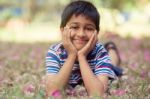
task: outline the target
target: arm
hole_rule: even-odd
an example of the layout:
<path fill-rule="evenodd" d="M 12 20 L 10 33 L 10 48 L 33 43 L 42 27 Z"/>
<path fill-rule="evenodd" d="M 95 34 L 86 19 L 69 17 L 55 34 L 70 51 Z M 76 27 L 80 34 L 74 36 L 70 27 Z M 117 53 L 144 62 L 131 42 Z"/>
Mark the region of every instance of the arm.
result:
<path fill-rule="evenodd" d="M 66 85 L 67 84 L 70 77 L 70 76 L 72 69 L 74 63 L 77 55 L 77 51 L 76 50 L 72 44 L 70 39 L 70 35 L 71 31 L 67 29 L 65 31 L 64 29 L 62 33 L 63 35 L 63 45 L 67 51 L 68 55 L 68 56 L 65 63 L 64 64 L 57 74 L 48 74 L 47 77 L 46 86 L 46 90 L 47 96 L 51 96 L 54 91 L 59 90 L 59 91 L 63 89 Z"/>
<path fill-rule="evenodd" d="M 81 73 L 84 83 L 89 95 L 92 95 L 103 96 L 104 92 L 106 91 L 108 81 L 108 77 L 105 75 L 96 76 L 92 71 L 86 59 L 86 57 L 82 56 L 80 56 L 79 59 Z"/>
<path fill-rule="evenodd" d="M 94 33 L 93 34 L 89 41 L 85 46 L 85 47 L 81 49 L 78 53 L 78 59 L 79 61 L 81 74 L 83 79 L 84 83 L 89 95 L 95 95 L 102 96 L 104 93 L 107 87 L 108 79 L 109 78 L 105 75 L 96 76 L 91 69 L 86 59 L 86 57 L 89 52 L 89 50 L 90 52 L 92 48 L 93 49 L 97 41 L 97 34 L 96 32 Z"/>
<path fill-rule="evenodd" d="M 66 61 L 58 73 L 59 74 L 47 74 L 46 79 L 46 91 L 48 96 L 51 96 L 52 93 L 57 90 L 61 91 L 66 85 L 69 79 L 72 69 L 75 59 L 76 58 L 75 55 L 69 55 Z"/>

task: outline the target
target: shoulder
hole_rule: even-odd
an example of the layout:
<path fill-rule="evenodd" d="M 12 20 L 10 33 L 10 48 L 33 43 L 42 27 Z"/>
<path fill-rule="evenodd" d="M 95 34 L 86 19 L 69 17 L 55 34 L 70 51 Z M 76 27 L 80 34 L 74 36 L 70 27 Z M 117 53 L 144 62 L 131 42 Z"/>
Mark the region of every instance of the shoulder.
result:
<path fill-rule="evenodd" d="M 107 51 L 102 43 L 97 43 L 95 48 L 96 52 L 95 50 L 96 54 L 96 58 L 106 58 L 108 56 L 108 52 Z"/>
<path fill-rule="evenodd" d="M 90 60 L 91 59 L 98 58 L 96 57 L 102 56 L 100 55 L 104 53 L 102 52 L 106 52 L 106 51 L 102 43 L 99 42 L 98 41 L 92 51 L 88 54 L 87 58 Z"/>
<path fill-rule="evenodd" d="M 62 45 L 62 44 L 63 43 L 54 43 L 56 44 L 52 44 L 49 48 L 49 50 L 59 51 L 57 50 L 61 49 Z"/>
<path fill-rule="evenodd" d="M 57 55 L 61 54 L 64 49 L 62 43 L 57 43 L 53 44 L 49 47 L 48 52 L 49 53 L 57 54 Z"/>
<path fill-rule="evenodd" d="M 96 52 L 103 52 L 107 50 L 105 49 L 103 44 L 99 42 L 97 42 L 95 48 Z"/>
<path fill-rule="evenodd" d="M 96 47 L 100 47 L 98 48 L 103 47 L 103 44 L 99 42 L 97 42 L 96 45 Z"/>

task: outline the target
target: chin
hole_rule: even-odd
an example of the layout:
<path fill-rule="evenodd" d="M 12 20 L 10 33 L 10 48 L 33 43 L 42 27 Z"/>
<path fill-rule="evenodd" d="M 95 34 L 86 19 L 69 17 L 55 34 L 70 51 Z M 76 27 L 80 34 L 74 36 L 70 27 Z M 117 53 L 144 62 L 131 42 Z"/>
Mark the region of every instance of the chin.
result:
<path fill-rule="evenodd" d="M 73 44 L 78 51 L 82 49 L 87 43 L 86 41 L 73 40 Z"/>
<path fill-rule="evenodd" d="M 80 49 L 83 49 L 81 48 L 76 48 L 78 52 Z"/>
<path fill-rule="evenodd" d="M 78 51 L 82 49 L 84 46 L 75 46 Z"/>

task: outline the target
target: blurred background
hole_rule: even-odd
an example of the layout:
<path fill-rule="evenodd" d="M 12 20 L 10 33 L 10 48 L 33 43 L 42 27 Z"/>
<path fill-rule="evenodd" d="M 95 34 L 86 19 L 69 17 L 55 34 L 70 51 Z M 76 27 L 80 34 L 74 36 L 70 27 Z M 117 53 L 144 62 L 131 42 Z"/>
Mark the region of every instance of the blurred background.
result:
<path fill-rule="evenodd" d="M 59 29 L 61 13 L 66 5 L 73 0 L 0 0 L 0 99 L 44 99 L 45 93 L 44 89 L 45 85 L 45 57 L 48 49 L 51 44 L 57 42 L 61 40 Z M 119 50 L 122 62 L 120 66 L 124 70 L 125 74 L 117 81 L 111 85 L 109 97 L 106 99 L 150 99 L 150 34 L 150 0 L 87 0 L 94 4 L 98 9 L 100 13 L 101 17 L 99 40 L 102 42 L 106 42 L 112 40 L 117 46 Z M 86 99 L 79 97 L 76 99 Z"/>
<path fill-rule="evenodd" d="M 72 0 L 56 0 L 58 1 L 49 0 L 0 0 L 0 39 L 1 41 L 20 42 L 35 42 L 40 41 L 38 42 L 56 41 L 60 40 L 59 26 L 60 22 L 60 18 L 62 11 L 67 4 L 71 1 L 74 1 Z M 150 37 L 150 0 L 88 0 L 95 4 L 99 11 L 101 16 L 101 34 L 103 34 L 107 32 L 118 34 L 122 37 L 133 37 L 135 38 Z"/>

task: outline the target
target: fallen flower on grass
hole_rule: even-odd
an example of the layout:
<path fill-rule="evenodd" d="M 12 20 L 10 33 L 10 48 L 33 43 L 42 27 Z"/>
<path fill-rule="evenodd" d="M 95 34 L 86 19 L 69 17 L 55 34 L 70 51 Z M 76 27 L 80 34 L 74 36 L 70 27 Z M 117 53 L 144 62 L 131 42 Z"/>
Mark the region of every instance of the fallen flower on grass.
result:
<path fill-rule="evenodd" d="M 23 93 L 26 95 L 33 95 L 35 90 L 35 86 L 32 84 L 26 84 L 23 88 Z"/>
<path fill-rule="evenodd" d="M 145 78 L 148 77 L 148 73 L 150 73 L 146 70 L 141 70 L 140 75 L 141 78 Z"/>
<path fill-rule="evenodd" d="M 115 89 L 117 90 L 112 90 L 111 94 L 112 92 L 112 95 L 121 96 L 126 94 L 126 91 L 122 89 Z"/>
<path fill-rule="evenodd" d="M 150 61 L 150 51 L 146 50 L 144 52 L 144 60 L 148 62 Z"/>
<path fill-rule="evenodd" d="M 55 90 L 51 95 L 53 95 L 47 98 L 49 99 L 63 99 L 62 96 L 61 92 L 59 90 Z"/>

